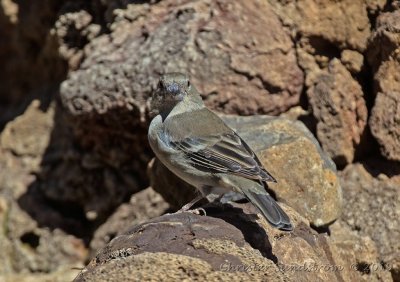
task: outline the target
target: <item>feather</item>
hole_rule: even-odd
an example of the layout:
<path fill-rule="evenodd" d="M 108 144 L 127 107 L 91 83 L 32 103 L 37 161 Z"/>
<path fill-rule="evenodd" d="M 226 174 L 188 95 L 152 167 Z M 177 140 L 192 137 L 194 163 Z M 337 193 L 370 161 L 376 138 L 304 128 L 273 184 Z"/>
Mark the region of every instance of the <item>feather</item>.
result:
<path fill-rule="evenodd" d="M 191 165 L 200 170 L 216 173 L 230 173 L 254 180 L 268 182 L 276 182 L 272 175 L 265 170 L 258 158 L 249 146 L 231 129 L 217 116 L 206 108 L 194 111 L 185 118 L 174 116 L 166 120 L 165 128 L 169 137 L 169 144 L 174 148 L 184 153 L 186 158 L 190 160 Z M 204 120 L 205 115 L 210 122 L 204 123 L 199 123 L 198 120 Z M 196 135 L 193 133 L 196 127 Z"/>

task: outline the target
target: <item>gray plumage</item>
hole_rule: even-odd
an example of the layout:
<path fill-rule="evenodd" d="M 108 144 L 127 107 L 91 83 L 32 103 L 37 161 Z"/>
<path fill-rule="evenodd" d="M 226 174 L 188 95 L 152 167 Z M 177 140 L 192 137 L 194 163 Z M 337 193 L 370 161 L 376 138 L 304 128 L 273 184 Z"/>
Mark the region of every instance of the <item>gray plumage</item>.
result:
<path fill-rule="evenodd" d="M 267 182 L 277 182 L 264 168 L 258 158 L 249 146 L 213 112 L 206 108 L 198 92 L 191 84 L 187 76 L 179 73 L 171 73 L 162 76 L 152 99 L 152 111 L 159 113 L 152 121 L 149 128 L 149 142 L 154 152 L 161 162 L 178 176 L 198 189 L 204 197 L 212 198 L 232 190 L 243 194 L 252 204 L 256 206 L 272 226 L 285 230 L 292 230 L 292 226 L 288 217 L 266 190 Z"/>

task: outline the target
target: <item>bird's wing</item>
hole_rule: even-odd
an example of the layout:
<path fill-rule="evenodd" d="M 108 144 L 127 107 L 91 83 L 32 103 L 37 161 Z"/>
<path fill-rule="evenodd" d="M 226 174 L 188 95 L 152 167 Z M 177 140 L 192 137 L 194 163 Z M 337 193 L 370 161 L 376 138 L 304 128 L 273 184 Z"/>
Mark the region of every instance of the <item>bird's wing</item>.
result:
<path fill-rule="evenodd" d="M 230 173 L 254 180 L 276 182 L 276 180 L 265 170 L 257 157 L 250 147 L 230 128 L 216 115 L 206 108 L 193 112 L 185 118 L 173 119 L 167 123 L 167 129 L 174 127 L 173 132 L 181 132 L 175 135 L 169 134 L 169 143 L 175 149 L 185 154 L 185 157 L 190 160 L 191 165 L 200 170 L 215 173 Z"/>

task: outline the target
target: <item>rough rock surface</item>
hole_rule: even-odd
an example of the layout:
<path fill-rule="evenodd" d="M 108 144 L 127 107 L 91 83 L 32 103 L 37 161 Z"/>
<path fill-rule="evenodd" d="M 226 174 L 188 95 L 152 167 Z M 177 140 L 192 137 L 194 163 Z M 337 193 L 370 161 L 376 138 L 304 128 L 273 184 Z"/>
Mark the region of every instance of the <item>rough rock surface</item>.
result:
<path fill-rule="evenodd" d="M 87 251 L 83 240 L 76 236 L 72 235 L 66 230 L 74 228 L 82 231 L 83 227 L 76 218 L 69 216 L 64 216 L 59 208 L 50 204 L 39 190 L 32 194 L 32 186 L 37 180 L 37 175 L 41 169 L 41 163 L 51 139 L 51 131 L 54 125 L 55 105 L 51 104 L 46 109 L 39 101 L 34 100 L 24 113 L 13 121 L 8 123 L 0 136 L 0 248 L 2 252 L 2 262 L 0 266 L 0 281 L 3 277 L 7 281 L 23 281 L 24 277 L 15 274 L 28 271 L 38 273 L 60 272 L 65 277 L 77 275 L 73 267 L 82 267 Z M 51 279 L 52 275 L 37 275 L 37 282 L 41 279 Z"/>
<path fill-rule="evenodd" d="M 114 213 L 108 217 L 107 221 L 97 228 L 90 243 L 90 248 L 92 253 L 97 251 L 102 248 L 112 239 L 117 235 L 121 234 L 127 230 L 127 229 L 142 223 L 147 220 L 154 218 L 163 214 L 168 210 L 169 206 L 159 194 L 150 187 L 144 190 L 134 194 L 133 195 L 128 203 L 121 204 Z"/>
<path fill-rule="evenodd" d="M 334 1 L 325 0 L 319 1 L 302 0 L 294 1 L 269 0 L 275 12 L 279 17 L 284 25 L 290 30 L 292 38 L 296 43 L 296 47 L 299 64 L 305 73 L 305 83 L 307 87 L 313 85 L 318 79 L 320 72 L 326 69 L 332 59 L 340 59 L 342 52 L 356 51 L 361 55 L 366 48 L 368 39 L 370 35 L 370 25 L 368 13 L 373 14 L 382 9 L 385 4 L 385 0 L 371 1 L 356 0 Z M 349 70 L 354 71 L 350 66 Z M 362 60 L 357 57 L 357 61 Z"/>
<path fill-rule="evenodd" d="M 386 174 L 380 173 L 376 179 L 376 172 L 382 171 L 385 162 L 374 160 L 372 162 L 363 164 L 356 164 L 348 166 L 341 174 L 344 198 L 343 211 L 341 220 L 353 230 L 364 236 L 370 236 L 377 246 L 382 261 L 388 264 L 396 281 L 400 280 L 400 241 L 397 239 L 400 238 L 400 195 L 399 191 L 400 183 L 400 164 L 393 164 L 390 171 Z"/>
<path fill-rule="evenodd" d="M 364 55 L 371 32 L 370 18 L 384 8 L 386 1 L 382 0 L 374 1 L 357 0 L 333 1 L 326 0 L 318 1 L 301 0 L 297 1 L 290 1 L 270 0 L 271 5 L 285 26 L 290 30 L 292 37 L 296 44 L 298 62 L 305 74 L 305 86 L 312 112 L 317 124 L 315 132 L 323 147 L 333 159 L 340 168 L 353 161 L 356 150 L 368 152 L 361 144 L 370 142 L 368 132 L 364 131 L 367 120 L 367 109 L 360 84 L 369 82 L 363 77 L 368 77 L 363 67 Z M 310 128 L 314 130 L 312 123 Z"/>
<path fill-rule="evenodd" d="M 277 179 L 278 183 L 268 185 L 279 201 L 282 201 L 292 207 L 316 226 L 323 226 L 331 223 L 340 216 L 341 208 L 341 190 L 334 163 L 321 149 L 315 139 L 301 122 L 294 122 L 281 118 L 276 118 L 265 116 L 242 117 L 232 116 L 222 116 L 228 125 L 235 129 L 239 134 L 257 154 L 267 170 Z M 161 194 L 176 207 L 182 206 L 193 198 L 193 189 L 166 169 L 161 163 L 157 162 L 150 171 L 151 186 Z"/>
<path fill-rule="evenodd" d="M 353 161 L 356 147 L 360 143 L 367 121 L 367 110 L 361 87 L 356 81 L 352 79 L 351 75 L 341 63 L 336 59 L 330 62 L 327 71 L 321 72 L 314 85 L 309 88 L 307 93 L 314 115 L 317 120 L 317 136 L 325 152 L 341 167 Z"/>
<path fill-rule="evenodd" d="M 8 274 L 4 275 L 0 274 L 0 280 L 3 282 L 16 282 L 14 281 L 23 282 L 60 282 L 71 281 L 78 275 L 81 268 L 80 264 L 76 265 L 65 265 L 54 271 L 49 273 L 32 273 L 28 274 L 24 273 L 14 274 Z"/>
<path fill-rule="evenodd" d="M 213 205 L 205 206 L 208 216 L 202 216 L 186 213 L 165 215 L 137 226 L 112 240 L 107 246 L 103 248 L 74 281 L 136 281 L 150 279 L 182 280 L 186 279 L 200 281 L 208 280 L 237 281 L 250 280 L 261 281 L 341 281 L 345 278 L 351 278 L 355 281 L 378 281 L 385 278 L 390 282 L 390 272 L 383 270 L 366 274 L 350 268 L 349 255 L 342 246 L 330 240 L 326 235 L 318 234 L 309 227 L 306 221 L 291 209 L 285 206 L 295 225 L 294 231 L 290 233 L 280 231 L 271 227 L 262 219 L 256 220 L 254 208 L 249 204 L 226 204 L 222 207 Z M 361 239 L 354 235 L 353 240 L 357 240 L 358 246 L 369 252 L 374 247 L 371 240 Z M 376 255 L 362 258 L 367 263 L 378 263 Z M 333 252 L 337 253 L 336 257 L 331 256 Z M 355 251 L 352 256 L 359 257 Z"/>
<path fill-rule="evenodd" d="M 237 251 L 234 255 L 245 262 L 257 261 L 273 270 L 267 280 L 304 280 L 375 281 L 400 281 L 398 235 L 399 117 L 399 1 L 375 0 L 317 0 L 191 1 L 63 0 L 27 1 L 1 0 L 0 5 L 0 249 L 1 250 L 0 281 L 70 281 L 96 250 L 127 228 L 162 213 L 166 203 L 151 189 L 137 192 L 149 186 L 145 168 L 152 156 L 146 141 L 148 118 L 147 99 L 160 72 L 175 70 L 188 71 L 209 107 L 220 112 L 248 115 L 264 113 L 279 114 L 302 121 L 328 151 L 337 144 L 326 142 L 327 132 L 316 126 L 335 121 L 335 132 L 344 139 L 336 138 L 347 159 L 334 158 L 340 170 L 345 163 L 353 161 L 341 174 L 345 203 L 341 218 L 327 228 L 314 228 L 320 232 L 329 232 L 329 236 L 318 235 L 304 224 L 301 234 L 280 237 L 276 230 L 268 230 L 249 223 L 242 210 L 225 205 L 227 212 L 207 205 L 208 215 L 229 219 L 226 224 L 215 218 L 208 226 L 222 226 L 235 235 L 246 248 L 240 251 L 229 241 L 206 244 Z M 319 156 L 307 140 L 295 138 L 287 143 L 262 149 L 269 152 L 262 157 L 269 171 L 284 166 L 290 171 L 279 175 L 283 192 L 292 187 L 300 196 L 275 193 L 281 201 L 291 199 L 294 208 L 308 217 L 329 216 L 315 213 L 334 209 L 335 205 L 322 206 L 328 198 L 312 198 L 308 192 L 317 187 L 330 187 L 323 179 L 334 170 L 324 168 L 316 172 L 310 163 L 302 165 L 308 178 L 286 179 L 292 171 L 301 171 L 294 166 Z M 106 272 L 95 274 L 103 280 L 130 274 L 125 269 L 151 279 L 154 275 L 170 273 L 172 277 L 191 277 L 232 279 L 265 278 L 262 273 L 213 271 L 213 265 L 201 259 L 175 254 L 146 252 L 100 265 Z M 157 186 L 173 207 L 179 208 L 190 199 L 193 190 L 182 188 L 186 184 L 176 181 L 164 170 L 158 181 L 178 189 L 162 189 L 164 184 Z M 338 273 L 324 271 L 284 271 L 278 261 L 285 261 L 286 265 L 323 262 L 327 259 L 346 268 Z M 335 116 L 327 109 L 324 97 L 309 96 L 316 86 L 327 87 L 336 84 L 327 93 L 339 115 Z M 189 243 L 189 249 L 217 258 L 222 252 Z M 297 206 L 305 196 L 307 205 L 319 200 L 315 210 Z M 367 105 L 369 127 L 362 129 L 365 119 L 363 103 Z M 298 215 L 283 204 L 299 228 Z M 176 235 L 186 243 L 191 232 L 184 228 L 186 233 Z M 313 237 L 326 239 L 327 244 L 314 244 Z M 66 107 L 68 115 L 58 105 L 60 99 Z M 283 140 L 284 134 L 265 140 Z M 279 147 L 292 156 L 279 155 Z M 264 232 L 269 236 L 268 242 L 259 236 Z M 165 232 L 156 241 L 163 245 Z M 343 92 L 350 93 L 348 98 L 336 94 Z M 69 75 L 60 92 L 60 84 Z M 281 259 L 285 251 L 290 258 Z M 211 221 L 208 216 L 199 223 Z M 300 152 L 311 148 L 313 153 Z M 289 131 L 301 129 L 288 126 Z M 332 186 L 338 185 L 335 177 Z"/>
<path fill-rule="evenodd" d="M 346 49 L 342 51 L 341 56 L 341 61 L 346 68 L 352 73 L 358 73 L 362 70 L 364 58 L 362 54 L 356 51 Z"/>
<path fill-rule="evenodd" d="M 382 14 L 378 17 L 376 30 L 372 36 L 368 56 L 370 63 L 376 71 L 374 75 L 375 83 L 375 91 L 376 99 L 372 110 L 370 122 L 371 132 L 378 142 L 382 153 L 387 159 L 392 160 L 400 161 L 400 9 L 391 12 Z"/>
<path fill-rule="evenodd" d="M 22 176 L 32 181 L 19 187 L 15 181 L 15 173 L 12 169 L 13 163 L 6 157 L 4 161 L 7 165 L 11 162 L 10 173 L 3 172 L 3 185 L 13 193 L 18 199 L 19 205 L 43 225 L 55 227 L 61 227 L 68 232 L 82 236 L 86 236 L 83 226 L 90 225 L 94 226 L 100 222 L 117 206 L 133 193 L 139 190 L 139 174 L 125 173 L 128 169 L 121 162 L 110 148 L 107 157 L 98 153 L 94 153 L 84 148 L 90 144 L 77 145 L 67 121 L 61 108 L 55 103 L 48 105 L 44 103 L 34 100 L 24 114 L 7 124 L 0 137 L 1 146 L 8 155 L 13 154 L 25 161 L 23 170 L 26 175 Z M 107 158 L 110 154 L 113 158 Z M 11 188 L 16 186 L 20 189 Z"/>
<path fill-rule="evenodd" d="M 57 41 L 55 37 L 51 35 L 49 31 L 57 17 L 58 11 L 65 1 L 53 0 L 47 0 L 40 3 L 28 2 L 18 2 L 10 0 L 0 1 L 0 38 L 2 38 L 0 49 L 0 60 L 2 63 L 0 70 L 0 130 L 4 125 L 4 123 L 12 119 L 17 115 L 21 114 L 29 104 L 29 100 L 33 98 L 37 98 L 43 90 L 54 88 L 58 82 L 64 79 L 67 71 L 66 64 L 59 58 L 57 50 Z M 49 92 L 45 96 L 52 96 Z"/>
<path fill-rule="evenodd" d="M 298 104 L 303 82 L 303 75 L 297 64 L 292 41 L 266 1 L 237 2 L 225 1 L 198 1 L 190 3 L 171 1 L 162 1 L 152 5 L 130 5 L 124 15 L 129 21 L 115 22 L 112 35 L 105 35 L 93 40 L 87 48 L 91 50 L 78 72 L 72 73 L 69 79 L 63 83 L 61 95 L 65 106 L 75 115 L 111 115 L 113 109 L 124 108 L 131 110 L 130 115 L 136 113 L 143 118 L 145 110 L 143 101 L 148 98 L 160 73 L 170 71 L 187 71 L 193 76 L 193 82 L 204 96 L 208 106 L 225 112 L 246 114 L 267 113 L 279 114 L 292 106 Z M 241 34 L 248 34 L 250 38 L 243 38 Z"/>
<path fill-rule="evenodd" d="M 338 2 L 326 0 L 319 1 L 301 0 L 297 1 L 269 0 L 273 7 L 275 12 L 279 15 L 285 25 L 289 27 L 294 36 L 298 35 L 312 39 L 318 44 L 317 42 L 335 45 L 339 47 L 362 51 L 366 48 L 367 40 L 370 34 L 370 25 L 367 11 L 372 3 L 376 4 L 376 8 L 383 7 L 385 1 L 371 1 L 355 0 L 357 1 L 347 0 Z"/>
<path fill-rule="evenodd" d="M 352 230 L 345 225 L 338 222 L 335 222 L 330 228 L 330 237 L 327 239 L 331 246 L 332 257 L 337 258 L 336 263 L 352 270 L 348 272 L 342 272 L 343 281 L 358 281 L 363 280 L 368 281 L 372 275 L 376 275 L 379 281 L 397 281 L 390 272 L 393 270 L 393 266 L 386 265 L 380 258 L 377 248 L 374 241 L 370 237 L 361 235 L 357 232 Z"/>

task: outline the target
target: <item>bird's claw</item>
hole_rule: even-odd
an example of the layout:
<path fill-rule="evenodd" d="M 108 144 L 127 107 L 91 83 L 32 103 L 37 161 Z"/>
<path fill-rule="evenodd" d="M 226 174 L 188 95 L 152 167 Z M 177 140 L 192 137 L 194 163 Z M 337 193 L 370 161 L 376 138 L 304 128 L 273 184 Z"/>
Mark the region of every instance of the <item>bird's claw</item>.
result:
<path fill-rule="evenodd" d="M 186 210 L 182 210 L 182 209 L 177 211 L 176 213 L 180 213 L 187 212 L 198 215 L 202 215 L 206 216 L 207 215 L 205 209 L 203 208 L 195 208 L 197 209 Z"/>

